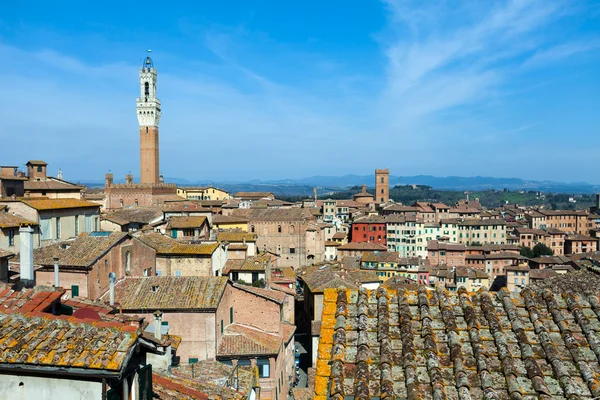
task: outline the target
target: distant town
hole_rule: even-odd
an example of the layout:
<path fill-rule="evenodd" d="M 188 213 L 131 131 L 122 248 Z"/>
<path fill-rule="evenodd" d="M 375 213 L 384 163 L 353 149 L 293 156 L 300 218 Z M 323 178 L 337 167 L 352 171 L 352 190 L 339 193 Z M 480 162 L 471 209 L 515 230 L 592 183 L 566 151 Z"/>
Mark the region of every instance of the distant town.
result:
<path fill-rule="evenodd" d="M 87 399 L 459 399 L 598 398 L 600 394 L 600 299 L 597 294 L 600 282 L 600 194 L 562 193 L 510 188 L 494 190 L 442 190 L 424 184 L 390 184 L 390 169 L 373 164 L 373 181 L 334 190 L 312 187 L 312 193 L 278 194 L 271 191 L 233 191 L 216 185 L 187 186 L 170 182 L 160 174 L 159 122 L 162 114 L 156 67 L 148 56 L 139 69 L 139 97 L 135 100 L 140 140 L 140 173 L 117 177 L 107 171 L 102 187 L 89 187 L 49 174 L 52 169 L 43 159 L 17 160 L 4 153 L 0 174 L 0 398 Z"/>

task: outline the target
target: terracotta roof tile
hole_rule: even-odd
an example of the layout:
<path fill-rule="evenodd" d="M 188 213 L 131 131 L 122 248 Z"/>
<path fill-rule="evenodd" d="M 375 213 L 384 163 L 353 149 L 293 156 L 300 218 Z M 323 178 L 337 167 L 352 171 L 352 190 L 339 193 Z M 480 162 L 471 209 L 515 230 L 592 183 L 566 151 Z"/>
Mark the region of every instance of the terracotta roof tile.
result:
<path fill-rule="evenodd" d="M 252 256 L 247 258 L 243 260 L 228 260 L 225 265 L 224 271 L 225 275 L 231 271 L 253 271 L 264 272 L 266 264 L 271 262 L 271 254 L 261 254 L 263 255 Z"/>
<path fill-rule="evenodd" d="M 174 216 L 169 218 L 168 228 L 173 229 L 200 228 L 205 222 L 206 224 L 207 219 L 205 216 Z"/>
<path fill-rule="evenodd" d="M 17 228 L 23 225 L 38 225 L 37 223 L 26 219 L 21 217 L 17 215 L 7 213 L 0 210 L 0 228 Z"/>
<path fill-rule="evenodd" d="M 127 277 L 117 282 L 115 286 L 115 300 L 124 310 L 191 310 L 216 309 L 219 303 L 228 280 L 228 277 L 203 277 L 197 276 L 175 277 L 156 277 Z M 103 301 L 107 300 L 109 295 L 107 291 L 101 298 Z"/>
<path fill-rule="evenodd" d="M 233 323 L 225 329 L 220 341 L 217 353 L 217 357 L 236 356 L 265 355 L 275 355 L 279 353 L 282 343 L 282 338 L 278 335 L 266 332 L 249 326 Z"/>
<path fill-rule="evenodd" d="M 219 243 L 183 243 L 156 232 L 151 232 L 138 237 L 142 242 L 156 250 L 157 255 L 188 255 L 211 256 L 218 247 Z"/>
<path fill-rule="evenodd" d="M 85 200 L 75 199 L 21 199 L 21 203 L 22 202 L 39 211 L 61 209 L 84 208 L 98 208 L 101 206 L 99 204 L 91 202 Z"/>
<path fill-rule="evenodd" d="M 95 261 L 128 236 L 126 232 L 112 232 L 107 235 L 96 235 L 88 233 L 84 233 L 80 236 L 74 239 L 41 247 L 34 250 L 34 264 L 37 265 L 49 266 L 54 264 L 53 258 L 58 257 L 60 266 L 87 267 L 91 266 Z"/>
<path fill-rule="evenodd" d="M 258 235 L 254 233 L 250 233 L 238 231 L 226 231 L 218 233 L 217 240 L 221 242 L 225 242 L 234 243 L 247 241 L 248 242 L 256 242 L 258 238 Z"/>
<path fill-rule="evenodd" d="M 454 294 L 440 288 L 431 292 L 421 286 L 417 291 L 357 290 L 327 290 L 324 295 L 324 305 L 314 390 L 315 399 L 372 398 L 435 399 L 461 399 L 594 398 L 600 396 L 600 390 L 595 371 L 600 370 L 600 345 L 594 329 L 599 324 L 600 306 L 597 295 L 589 296 L 570 293 L 560 297 L 549 290 L 536 291 L 526 288 L 519 294 L 511 294 L 504 289 L 495 294 L 482 289 L 476 293 L 469 293 L 462 287 Z"/>
<path fill-rule="evenodd" d="M 92 324 L 56 318 L 44 318 L 37 316 L 30 316 L 17 313 L 0 313 L 0 363 L 15 366 L 30 367 L 58 367 L 67 368 L 74 367 L 117 372 L 121 370 L 128 354 L 134 349 L 137 340 L 136 327 L 103 327 Z M 135 328 L 132 333 L 129 328 Z"/>
<path fill-rule="evenodd" d="M 115 222 L 121 225 L 132 223 L 147 224 L 157 219 L 162 217 L 163 213 L 161 209 L 157 207 L 135 207 L 131 208 L 125 208 L 114 211 L 102 217 L 104 219 Z"/>

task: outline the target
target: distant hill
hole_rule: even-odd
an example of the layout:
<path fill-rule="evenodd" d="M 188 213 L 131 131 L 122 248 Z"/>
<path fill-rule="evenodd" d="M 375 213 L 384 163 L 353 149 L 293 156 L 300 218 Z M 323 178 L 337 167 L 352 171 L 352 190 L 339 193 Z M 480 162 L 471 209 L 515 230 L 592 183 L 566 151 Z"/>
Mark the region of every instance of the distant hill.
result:
<path fill-rule="evenodd" d="M 569 183 L 550 181 L 541 181 L 525 180 L 518 178 L 500 178 L 476 176 L 472 177 L 460 177 L 456 176 L 438 177 L 428 175 L 406 176 L 398 176 L 390 175 L 390 186 L 403 185 L 426 185 L 436 189 L 462 191 L 479 191 L 493 189 L 500 190 L 504 189 L 578 194 L 600 192 L 600 185 L 595 185 L 584 182 L 575 182 Z M 276 194 L 297 195 L 312 195 L 312 188 L 317 187 L 320 193 L 327 193 L 345 190 L 350 187 L 365 184 L 370 187 L 374 187 L 374 175 L 354 175 L 350 174 L 342 176 L 315 176 L 297 179 L 263 180 L 253 180 L 244 182 L 226 181 L 214 181 L 209 184 L 234 192 L 239 191 L 270 191 Z M 184 186 L 199 186 L 210 185 L 206 182 L 185 180 L 187 179 L 166 177 L 164 181 Z M 92 187 L 103 186 L 104 182 L 97 180 L 89 180 L 80 182 Z"/>

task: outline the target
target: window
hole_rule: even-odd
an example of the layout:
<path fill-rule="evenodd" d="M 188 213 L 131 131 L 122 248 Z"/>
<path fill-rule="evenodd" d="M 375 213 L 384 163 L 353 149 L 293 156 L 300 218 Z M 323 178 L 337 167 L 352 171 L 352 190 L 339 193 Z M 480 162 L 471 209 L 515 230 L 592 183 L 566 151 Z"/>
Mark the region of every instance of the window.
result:
<path fill-rule="evenodd" d="M 74 297 L 79 296 L 79 286 L 77 285 L 72 285 L 71 288 L 71 297 Z"/>
<path fill-rule="evenodd" d="M 277 227 L 278 233 L 279 233 L 283 232 L 282 231 L 281 225 L 278 225 L 278 229 Z"/>
<path fill-rule="evenodd" d="M 255 232 L 255 228 L 254 225 L 251 225 L 250 230 L 251 228 L 251 233 L 254 233 Z"/>
<path fill-rule="evenodd" d="M 60 239 L 61 237 L 61 224 L 60 217 L 57 217 L 56 220 L 56 239 Z"/>
<path fill-rule="evenodd" d="M 289 251 L 290 254 L 295 254 L 295 248 L 290 248 Z"/>
<path fill-rule="evenodd" d="M 220 329 L 222 335 L 224 332 L 224 324 L 222 319 L 220 322 Z"/>
<path fill-rule="evenodd" d="M 257 361 L 257 366 L 259 370 L 259 377 L 262 378 L 269 378 L 270 376 L 270 363 L 268 358 L 258 358 Z"/>
<path fill-rule="evenodd" d="M 37 172 L 41 173 L 43 169 L 42 166 L 37 166 Z"/>
<path fill-rule="evenodd" d="M 14 229 L 9 229 L 8 232 L 8 245 L 10 246 L 14 246 L 14 233 L 15 233 Z"/>
<path fill-rule="evenodd" d="M 79 234 L 79 217 L 77 214 L 75 217 L 74 226 L 75 232 L 75 236 L 78 236 Z"/>
<path fill-rule="evenodd" d="M 126 266 L 125 270 L 126 274 L 130 272 L 131 263 L 131 259 L 130 252 L 128 251 L 126 251 L 125 258 L 125 266 Z"/>
<path fill-rule="evenodd" d="M 175 276 L 177 277 L 181 277 L 182 273 L 181 275 L 181 270 L 175 270 Z"/>
<path fill-rule="evenodd" d="M 230 307 L 229 311 L 230 319 L 230 324 L 233 323 L 233 307 Z"/>
<path fill-rule="evenodd" d="M 162 271 L 160 270 L 156 270 L 156 276 L 162 276 Z"/>

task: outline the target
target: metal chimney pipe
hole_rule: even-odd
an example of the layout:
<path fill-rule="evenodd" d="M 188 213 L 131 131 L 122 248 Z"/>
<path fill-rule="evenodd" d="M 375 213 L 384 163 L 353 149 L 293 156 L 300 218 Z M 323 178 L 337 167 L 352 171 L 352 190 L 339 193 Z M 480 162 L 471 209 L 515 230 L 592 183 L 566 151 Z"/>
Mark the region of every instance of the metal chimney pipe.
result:
<path fill-rule="evenodd" d="M 162 316 L 162 312 L 159 310 L 153 313 L 153 314 L 155 318 L 154 324 L 154 333 L 155 337 L 157 340 L 161 340 L 161 336 Z"/>
<path fill-rule="evenodd" d="M 116 275 L 114 272 L 110 272 L 109 275 L 110 284 L 109 293 L 109 302 L 110 306 L 114 306 L 114 302 L 115 292 L 114 294 L 115 288 L 115 281 Z"/>
<path fill-rule="evenodd" d="M 33 245 L 33 234 L 34 230 L 31 226 L 25 225 L 20 227 L 19 231 L 20 245 L 20 280 L 24 287 L 32 287 L 35 285 L 34 274 Z"/>
<path fill-rule="evenodd" d="M 59 258 L 57 257 L 55 257 L 53 258 L 54 262 L 54 285 L 55 287 L 59 287 L 60 286 L 59 277 L 59 266 L 58 262 Z"/>

